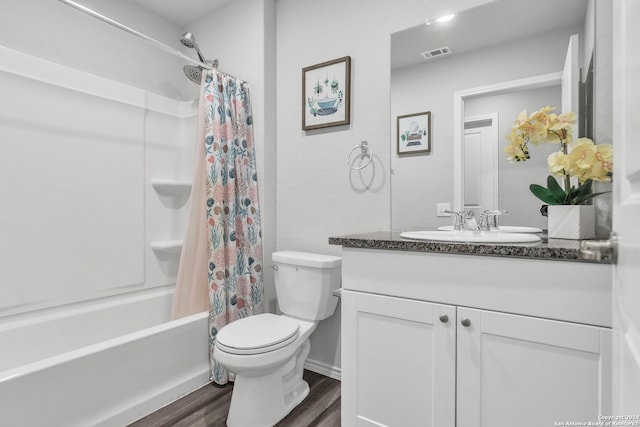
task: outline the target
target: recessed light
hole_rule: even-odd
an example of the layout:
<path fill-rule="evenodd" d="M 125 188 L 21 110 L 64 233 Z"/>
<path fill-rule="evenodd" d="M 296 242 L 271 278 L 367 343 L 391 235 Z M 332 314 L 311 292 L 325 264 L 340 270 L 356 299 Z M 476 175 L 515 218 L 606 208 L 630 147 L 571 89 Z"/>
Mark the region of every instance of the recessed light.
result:
<path fill-rule="evenodd" d="M 447 22 L 454 18 L 455 14 L 450 14 L 441 17 L 435 20 L 438 22 Z"/>
<path fill-rule="evenodd" d="M 442 23 L 447 22 L 454 18 L 455 14 L 450 14 L 441 17 L 435 20 L 431 21 L 432 20 L 428 20 L 424 23 L 428 26 L 436 22 Z"/>

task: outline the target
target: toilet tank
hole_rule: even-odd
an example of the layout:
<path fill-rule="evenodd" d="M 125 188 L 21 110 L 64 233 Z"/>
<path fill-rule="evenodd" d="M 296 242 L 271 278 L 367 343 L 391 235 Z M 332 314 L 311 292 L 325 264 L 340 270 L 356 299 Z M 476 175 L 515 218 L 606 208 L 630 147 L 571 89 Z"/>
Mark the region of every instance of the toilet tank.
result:
<path fill-rule="evenodd" d="M 290 251 L 281 251 L 272 253 L 272 258 L 274 265 L 275 283 L 278 302 L 281 312 L 288 315 L 307 320 L 322 320 L 332 315 L 339 299 L 331 294 L 341 286 L 341 257 L 302 252 Z"/>

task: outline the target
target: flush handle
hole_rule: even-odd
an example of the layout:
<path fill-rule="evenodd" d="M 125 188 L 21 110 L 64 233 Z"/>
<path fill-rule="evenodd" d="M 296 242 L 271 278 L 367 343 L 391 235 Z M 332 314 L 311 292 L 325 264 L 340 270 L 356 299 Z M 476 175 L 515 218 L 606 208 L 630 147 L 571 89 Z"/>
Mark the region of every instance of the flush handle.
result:
<path fill-rule="evenodd" d="M 610 256 L 612 263 L 617 263 L 618 238 L 615 232 L 611 232 L 610 238 L 607 240 L 585 240 L 581 242 L 580 251 L 582 259 L 584 259 L 600 261 L 603 256 Z"/>
<path fill-rule="evenodd" d="M 467 327 L 468 327 L 472 324 L 471 323 L 470 319 L 466 318 L 465 318 L 461 320 L 461 322 L 462 326 Z"/>
<path fill-rule="evenodd" d="M 279 269 L 278 265 L 274 265 L 276 264 L 270 266 L 274 271 L 278 271 Z"/>
<path fill-rule="evenodd" d="M 447 323 L 449 319 L 448 315 L 446 314 L 442 314 L 439 316 L 439 320 L 443 323 Z"/>

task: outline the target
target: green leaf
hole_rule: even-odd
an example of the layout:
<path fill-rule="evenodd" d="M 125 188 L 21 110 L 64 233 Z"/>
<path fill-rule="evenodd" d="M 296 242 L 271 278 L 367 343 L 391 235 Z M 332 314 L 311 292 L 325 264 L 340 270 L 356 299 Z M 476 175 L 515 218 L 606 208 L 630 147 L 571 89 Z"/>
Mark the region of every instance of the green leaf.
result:
<path fill-rule="evenodd" d="M 562 204 L 565 205 L 571 205 L 576 204 L 571 200 L 575 199 L 576 192 L 576 188 L 574 186 L 570 186 L 572 187 L 567 191 Z"/>
<path fill-rule="evenodd" d="M 531 184 L 529 188 L 535 196 L 544 202 L 550 205 L 578 205 L 583 204 L 595 197 L 610 192 L 610 191 L 596 193 L 592 193 L 592 186 L 593 182 L 590 178 L 577 187 L 573 186 L 565 192 L 554 177 L 549 175 L 547 179 L 548 188 L 535 184 Z"/>
<path fill-rule="evenodd" d="M 588 179 L 581 185 L 580 185 L 575 193 L 575 197 L 576 199 L 580 199 L 591 194 L 592 192 L 592 180 Z"/>
<path fill-rule="evenodd" d="M 554 196 L 557 200 L 562 201 L 565 199 L 567 194 L 558 183 L 556 179 L 552 176 L 550 174 L 547 178 L 547 185 L 548 189 Z"/>
<path fill-rule="evenodd" d="M 537 198 L 550 205 L 557 205 L 562 204 L 563 197 L 558 199 L 556 195 L 546 188 L 536 184 L 530 184 L 530 190 Z"/>

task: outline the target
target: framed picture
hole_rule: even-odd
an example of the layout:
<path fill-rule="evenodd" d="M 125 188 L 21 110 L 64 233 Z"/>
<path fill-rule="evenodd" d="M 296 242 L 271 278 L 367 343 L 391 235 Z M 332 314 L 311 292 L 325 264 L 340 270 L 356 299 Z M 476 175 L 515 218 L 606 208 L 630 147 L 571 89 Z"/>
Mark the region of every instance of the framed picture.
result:
<path fill-rule="evenodd" d="M 347 56 L 302 69 L 302 130 L 308 130 L 348 124 L 350 123 L 350 77 L 351 73 L 350 66 L 351 58 Z"/>
<path fill-rule="evenodd" d="M 397 117 L 397 130 L 398 134 L 397 143 L 397 151 L 398 155 L 420 153 L 429 153 L 431 149 L 431 112 L 422 112 Z"/>

